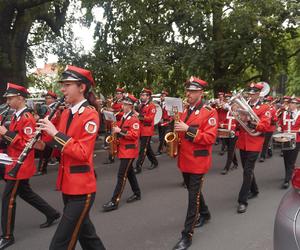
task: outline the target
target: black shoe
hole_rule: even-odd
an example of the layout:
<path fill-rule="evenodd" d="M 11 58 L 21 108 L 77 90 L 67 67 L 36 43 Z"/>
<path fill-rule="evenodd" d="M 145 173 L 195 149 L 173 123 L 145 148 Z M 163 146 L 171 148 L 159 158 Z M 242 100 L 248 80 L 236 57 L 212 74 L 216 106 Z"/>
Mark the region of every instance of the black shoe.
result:
<path fill-rule="evenodd" d="M 232 167 L 232 169 L 237 169 L 238 168 L 238 164 L 234 164 Z"/>
<path fill-rule="evenodd" d="M 163 153 L 159 151 L 155 153 L 155 156 L 158 156 L 162 154 Z"/>
<path fill-rule="evenodd" d="M 196 224 L 195 223 L 195 228 L 197 228 L 201 227 L 208 222 L 210 222 L 208 221 L 212 218 L 211 217 L 210 213 L 203 215 L 200 214 L 199 218 Z"/>
<path fill-rule="evenodd" d="M 245 213 L 247 209 L 247 205 L 241 203 L 238 205 L 237 212 L 240 213 Z"/>
<path fill-rule="evenodd" d="M 158 167 L 158 163 L 151 163 L 151 166 L 148 167 L 148 170 L 152 170 Z"/>
<path fill-rule="evenodd" d="M 0 249 L 4 249 L 12 245 L 13 243 L 14 245 L 14 237 L 11 237 L 7 239 L 8 238 L 1 237 L 0 242 Z"/>
<path fill-rule="evenodd" d="M 116 210 L 118 208 L 118 204 L 112 201 L 111 201 L 107 202 L 107 203 L 103 205 L 103 211 L 107 212 L 110 211 Z"/>
<path fill-rule="evenodd" d="M 264 156 L 263 158 L 262 156 L 259 160 L 259 162 L 264 162 L 265 160 Z"/>
<path fill-rule="evenodd" d="M 192 244 L 192 239 L 187 237 L 182 237 L 178 243 L 173 247 L 173 250 L 185 250 L 189 248 Z"/>
<path fill-rule="evenodd" d="M 114 160 L 108 160 L 102 163 L 102 164 L 106 165 L 109 164 L 113 164 L 114 162 Z"/>
<path fill-rule="evenodd" d="M 269 157 L 272 157 L 273 155 L 273 153 L 272 149 L 268 149 L 268 151 L 267 152 Z"/>
<path fill-rule="evenodd" d="M 281 188 L 284 189 L 288 189 L 290 184 L 288 184 L 290 183 L 286 181 L 282 184 Z"/>
<path fill-rule="evenodd" d="M 41 224 L 40 223 L 40 228 L 46 228 L 51 226 L 56 220 L 60 218 L 61 214 L 60 216 L 60 213 L 55 214 L 53 217 L 50 218 L 50 216 L 45 223 Z"/>
<path fill-rule="evenodd" d="M 141 173 L 142 169 L 140 166 L 136 166 L 138 167 L 134 168 L 134 173 L 137 174 Z"/>
<path fill-rule="evenodd" d="M 250 192 L 248 195 L 248 199 L 250 199 L 254 198 L 258 196 L 258 192 L 252 193 L 254 192 Z"/>
<path fill-rule="evenodd" d="M 131 203 L 135 201 L 141 200 L 141 195 L 134 194 L 127 199 L 127 203 Z"/>
<path fill-rule="evenodd" d="M 225 168 L 221 171 L 222 176 L 223 175 L 229 174 L 228 173 L 229 169 Z"/>

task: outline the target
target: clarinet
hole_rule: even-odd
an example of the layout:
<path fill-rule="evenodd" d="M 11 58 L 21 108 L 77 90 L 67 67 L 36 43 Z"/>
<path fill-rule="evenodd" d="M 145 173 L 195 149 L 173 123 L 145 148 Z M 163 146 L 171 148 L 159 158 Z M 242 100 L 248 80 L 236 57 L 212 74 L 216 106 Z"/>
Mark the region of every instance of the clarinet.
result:
<path fill-rule="evenodd" d="M 38 140 L 42 132 L 41 130 L 37 130 L 33 138 L 28 142 L 26 146 L 21 153 L 18 158 L 17 162 L 13 168 L 8 172 L 8 175 L 14 178 L 16 178 L 17 175 L 22 165 L 27 157 L 33 146 Z M 51 112 L 48 119 L 51 120 L 51 119 L 54 115 L 56 111 L 63 102 L 64 101 L 64 97 L 62 97 L 55 105 L 51 111 Z"/>

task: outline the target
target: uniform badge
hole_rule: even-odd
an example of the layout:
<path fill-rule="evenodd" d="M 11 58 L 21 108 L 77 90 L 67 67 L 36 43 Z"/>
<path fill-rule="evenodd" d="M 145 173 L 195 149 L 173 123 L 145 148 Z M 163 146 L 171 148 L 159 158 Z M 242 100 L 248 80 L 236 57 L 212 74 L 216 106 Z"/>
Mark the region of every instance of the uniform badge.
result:
<path fill-rule="evenodd" d="M 133 129 L 139 129 L 139 123 L 134 123 L 133 125 Z"/>
<path fill-rule="evenodd" d="M 82 114 L 85 109 L 85 107 L 81 107 L 78 111 L 78 114 Z"/>
<path fill-rule="evenodd" d="M 199 110 L 196 110 L 195 115 L 197 115 L 201 112 Z"/>
<path fill-rule="evenodd" d="M 212 118 L 209 119 L 208 122 L 209 125 L 214 126 L 216 125 L 216 119 L 212 117 Z"/>
<path fill-rule="evenodd" d="M 259 104 L 257 107 L 256 105 L 256 109 L 259 109 L 260 108 Z"/>
<path fill-rule="evenodd" d="M 152 113 L 156 113 L 156 109 L 152 109 L 151 111 Z"/>
<path fill-rule="evenodd" d="M 268 110 L 265 114 L 268 118 L 271 118 L 271 114 Z"/>
<path fill-rule="evenodd" d="M 30 135 L 34 132 L 33 131 L 31 127 L 25 127 L 24 130 L 24 134 L 29 135 Z"/>
<path fill-rule="evenodd" d="M 86 132 L 90 133 L 88 134 L 92 134 L 96 133 L 97 129 L 97 126 L 95 122 L 91 121 L 90 121 L 85 124 L 85 128 Z"/>

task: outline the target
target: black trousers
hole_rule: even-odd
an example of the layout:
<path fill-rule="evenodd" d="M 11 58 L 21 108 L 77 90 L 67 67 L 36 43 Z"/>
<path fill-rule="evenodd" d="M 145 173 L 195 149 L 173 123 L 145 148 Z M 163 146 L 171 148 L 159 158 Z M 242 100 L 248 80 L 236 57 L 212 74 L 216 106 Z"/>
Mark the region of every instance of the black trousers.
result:
<path fill-rule="evenodd" d="M 93 204 L 95 197 L 95 193 L 91 194 L 79 195 L 69 195 L 63 194 L 64 209 L 62 218 L 52 239 L 49 250 L 71 250 L 75 249 L 76 244 L 78 239 L 83 250 L 101 250 L 105 249 L 104 245 L 96 233 L 95 227 L 89 217 L 89 213 L 90 209 Z"/>
<path fill-rule="evenodd" d="M 182 232 L 182 236 L 187 237 L 192 237 L 194 230 L 195 225 L 199 217 L 199 214 L 204 215 L 209 213 L 209 211 L 204 199 L 201 189 L 202 189 L 203 182 L 204 178 L 204 174 L 199 174 L 183 173 L 183 175 L 184 181 L 187 187 L 188 193 L 188 206 L 187 213 L 184 226 L 184 230 Z"/>
<path fill-rule="evenodd" d="M 22 199 L 28 203 L 42 213 L 48 218 L 54 217 L 58 212 L 52 207 L 44 200 L 32 190 L 29 183 L 29 178 L 24 180 L 7 180 L 5 186 L 2 198 L 2 207 L 1 220 L 2 232 L 4 237 L 9 238 L 13 236 L 14 230 L 15 221 L 16 205 L 16 198 L 18 194 Z"/>
<path fill-rule="evenodd" d="M 273 133 L 274 132 L 267 132 L 266 131 L 265 136 L 263 147 L 260 155 L 261 158 L 266 158 L 266 154 L 270 144 Z"/>
<path fill-rule="evenodd" d="M 240 150 L 240 155 L 243 168 L 243 181 L 239 194 L 238 202 L 247 205 L 248 197 L 249 192 L 256 193 L 258 193 L 258 186 L 257 186 L 254 173 L 255 163 L 258 157 L 259 153 L 260 152 L 248 151 Z"/>
<path fill-rule="evenodd" d="M 47 172 L 47 166 L 52 154 L 53 149 L 50 147 L 46 146 L 44 150 L 43 151 L 39 151 L 39 156 L 38 171 L 43 172 Z"/>
<path fill-rule="evenodd" d="M 283 150 L 284 163 L 285 167 L 285 182 L 289 182 L 291 179 L 293 171 L 295 167 L 295 163 L 297 159 L 298 154 L 300 146 L 300 142 L 299 142 L 297 143 L 296 144 L 296 148 L 292 150 Z"/>
<path fill-rule="evenodd" d="M 136 164 L 137 167 L 141 167 L 143 165 L 146 155 L 147 157 L 151 163 L 156 164 L 158 164 L 158 162 L 156 158 L 152 149 L 150 141 L 151 141 L 151 136 L 141 136 L 140 139 L 140 146 L 139 155 Z"/>
<path fill-rule="evenodd" d="M 139 187 L 138 182 L 133 169 L 133 163 L 134 159 L 126 158 L 121 158 L 120 160 L 120 164 L 118 173 L 118 177 L 116 186 L 111 200 L 116 203 L 119 203 L 119 201 L 123 192 L 126 182 L 127 178 L 128 178 L 131 188 L 134 194 L 138 195 L 142 195 Z"/>
<path fill-rule="evenodd" d="M 157 152 L 161 152 L 162 151 L 164 146 L 166 146 L 166 142 L 165 142 L 164 138 L 166 134 L 170 129 L 169 130 L 169 126 L 159 126 L 158 124 L 159 140 L 159 145 L 157 151 Z"/>
<path fill-rule="evenodd" d="M 234 165 L 238 165 L 237 156 L 236 158 L 235 148 L 236 142 L 238 138 L 236 135 L 235 137 L 231 138 L 224 138 L 225 143 L 227 146 L 227 158 L 226 163 L 224 169 L 229 169 L 233 161 Z"/>

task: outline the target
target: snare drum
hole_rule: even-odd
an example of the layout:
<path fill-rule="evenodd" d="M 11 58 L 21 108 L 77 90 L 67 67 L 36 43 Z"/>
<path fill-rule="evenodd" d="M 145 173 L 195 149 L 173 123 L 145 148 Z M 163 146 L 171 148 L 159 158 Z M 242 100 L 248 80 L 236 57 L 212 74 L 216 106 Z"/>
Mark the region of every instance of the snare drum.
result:
<path fill-rule="evenodd" d="M 274 145 L 278 145 L 283 150 L 292 150 L 296 148 L 296 134 L 294 133 L 280 133 L 273 135 L 273 143 Z"/>
<path fill-rule="evenodd" d="M 218 138 L 233 138 L 235 136 L 235 132 L 232 130 L 225 129 L 219 128 L 218 129 Z"/>

